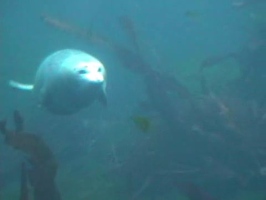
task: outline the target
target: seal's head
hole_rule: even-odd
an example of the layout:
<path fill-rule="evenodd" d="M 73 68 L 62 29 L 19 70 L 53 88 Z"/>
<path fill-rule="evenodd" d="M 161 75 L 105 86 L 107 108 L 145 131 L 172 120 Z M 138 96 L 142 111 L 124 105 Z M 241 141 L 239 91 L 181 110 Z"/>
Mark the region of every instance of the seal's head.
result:
<path fill-rule="evenodd" d="M 83 91 L 81 93 L 87 94 L 88 96 L 93 97 L 93 96 L 105 105 L 107 104 L 106 97 L 106 71 L 104 66 L 99 60 L 95 59 L 95 60 L 86 61 L 82 61 L 76 64 L 74 68 L 75 72 L 78 76 L 74 76 L 78 79 L 78 85 L 79 91 Z"/>
<path fill-rule="evenodd" d="M 106 73 L 105 69 L 103 65 L 100 61 L 92 61 L 88 62 L 80 62 L 75 68 L 76 72 L 78 73 L 80 78 L 83 80 L 88 81 L 93 84 L 102 84 L 104 85 L 106 77 Z"/>

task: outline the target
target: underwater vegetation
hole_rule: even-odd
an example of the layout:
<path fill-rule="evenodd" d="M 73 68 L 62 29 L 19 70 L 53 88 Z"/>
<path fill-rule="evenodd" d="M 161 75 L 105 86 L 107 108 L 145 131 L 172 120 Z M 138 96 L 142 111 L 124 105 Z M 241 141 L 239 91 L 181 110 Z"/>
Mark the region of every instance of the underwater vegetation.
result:
<path fill-rule="evenodd" d="M 60 25 L 45 21 L 54 27 L 84 38 L 90 43 L 94 43 L 105 46 L 115 52 L 123 67 L 143 78 L 146 95 L 150 105 L 165 123 L 163 134 L 153 135 L 138 151 L 133 153 L 121 168 L 115 170 L 114 173 L 123 174 L 127 177 L 123 180 L 131 192 L 134 198 L 143 199 L 149 194 L 155 199 L 171 188 L 182 190 L 186 197 L 191 200 L 210 199 L 216 199 L 215 195 L 210 194 L 193 181 L 194 179 L 201 180 L 202 185 L 209 187 L 216 181 L 224 184 L 228 183 L 228 188 L 233 187 L 235 181 L 241 187 L 254 184 L 250 179 L 256 180 L 259 175 L 252 176 L 247 171 L 248 166 L 243 163 L 253 160 L 246 158 L 250 148 L 244 144 L 261 146 L 255 143 L 264 127 L 263 123 L 256 127 L 256 118 L 262 119 L 263 111 L 254 115 L 249 113 L 254 111 L 254 106 L 264 110 L 264 105 L 259 103 L 251 104 L 239 97 L 237 91 L 244 95 L 245 91 L 241 90 L 244 80 L 248 79 L 256 81 L 246 71 L 253 68 L 253 55 L 259 55 L 245 47 L 241 51 L 206 57 L 198 66 L 199 88 L 198 93 L 199 97 L 195 97 L 187 86 L 176 77 L 156 70 L 145 60 L 139 52 L 139 44 L 135 46 L 133 50 L 116 43 L 110 39 L 99 34 L 91 35 L 85 35 L 83 30 L 74 25 L 76 32 L 69 31 Z M 135 116 L 131 118 L 136 127 L 145 132 L 149 131 L 151 126 L 151 119 L 141 116 Z M 137 37 L 135 31 L 129 31 L 135 27 L 130 20 L 124 17 L 120 21 L 123 29 L 130 29 L 125 31 L 134 42 Z M 200 146 L 197 153 L 202 154 L 203 164 L 195 168 L 189 166 L 199 165 L 192 158 L 191 146 Z M 225 77 L 223 87 L 219 86 L 217 80 L 224 69 L 224 76 L 228 75 L 228 68 L 223 69 L 223 65 L 227 67 L 228 63 L 236 69 L 230 71 L 231 77 Z M 172 166 L 173 162 L 178 166 L 178 161 L 169 161 L 171 157 L 183 159 L 188 167 L 180 168 Z M 217 151 L 225 157 L 229 156 L 234 159 L 229 161 L 219 160 L 215 155 Z M 169 184 L 164 188 L 161 179 L 168 179 Z M 240 163 L 247 168 L 238 171 Z M 182 147 L 181 152 L 177 152 L 173 147 Z M 248 63 L 246 59 L 246 52 L 250 56 Z M 211 83 L 217 83 L 216 87 L 212 87 Z M 258 93 L 252 96 L 258 97 Z M 227 151 L 223 148 L 227 145 Z M 88 29 L 88 33 L 93 32 Z M 189 184 L 184 184 L 188 180 Z M 257 171 L 256 167 L 252 169 Z"/>
<path fill-rule="evenodd" d="M 134 123 L 138 129 L 139 128 L 142 131 L 146 133 L 150 130 L 151 126 L 151 122 L 149 118 L 144 116 L 132 116 L 131 118 Z"/>

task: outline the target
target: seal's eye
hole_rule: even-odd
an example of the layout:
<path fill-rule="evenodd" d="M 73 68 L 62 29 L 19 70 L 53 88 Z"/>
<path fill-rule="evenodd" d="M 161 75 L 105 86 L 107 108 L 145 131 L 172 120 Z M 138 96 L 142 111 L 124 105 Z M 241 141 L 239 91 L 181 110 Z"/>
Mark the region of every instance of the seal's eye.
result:
<path fill-rule="evenodd" d="M 98 72 L 102 72 L 102 68 L 98 68 Z"/>
<path fill-rule="evenodd" d="M 87 72 L 87 70 L 83 69 L 82 69 L 77 72 L 80 74 L 86 74 Z"/>

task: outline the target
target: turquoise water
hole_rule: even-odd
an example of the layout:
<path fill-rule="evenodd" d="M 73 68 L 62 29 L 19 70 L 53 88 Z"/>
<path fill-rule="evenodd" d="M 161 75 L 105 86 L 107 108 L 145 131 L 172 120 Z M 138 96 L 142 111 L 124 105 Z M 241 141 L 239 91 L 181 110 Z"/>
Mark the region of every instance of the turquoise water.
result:
<path fill-rule="evenodd" d="M 54 181 L 55 185 L 48 184 L 48 188 L 40 182 L 39 187 L 43 188 L 47 196 L 34 194 L 35 185 L 28 180 L 30 199 L 46 200 L 61 199 L 51 195 L 56 187 L 62 199 L 66 200 L 109 199 L 138 199 L 142 200 L 173 199 L 207 200 L 214 199 L 236 200 L 241 199 L 265 199 L 265 184 L 266 150 L 264 145 L 266 124 L 265 119 L 266 34 L 265 1 L 243 0 L 243 6 L 236 7 L 233 0 L 217 2 L 207 0 L 197 1 L 184 1 L 116 0 L 112 1 L 100 0 L 95 2 L 86 0 L 68 1 L 57 0 L 35 1 L 19 1 L 1 0 L 0 5 L 0 119 L 8 119 L 8 128 L 13 130 L 12 114 L 14 110 L 19 110 L 24 119 L 25 131 L 39 136 L 51 150 L 58 165 Z M 32 84 L 37 69 L 43 59 L 53 52 L 65 48 L 80 49 L 93 55 L 103 62 L 107 70 L 107 109 L 97 102 L 73 115 L 59 116 L 38 107 L 31 92 L 16 91 L 8 87 L 8 80 L 13 79 Z M 33 170 L 37 167 L 26 159 L 36 151 L 28 153 L 5 142 L 4 135 L 0 135 L 0 199 L 19 199 L 21 183 L 20 170 L 21 162 L 25 160 L 27 171 Z M 25 142 L 24 146 L 31 146 L 33 142 Z"/>

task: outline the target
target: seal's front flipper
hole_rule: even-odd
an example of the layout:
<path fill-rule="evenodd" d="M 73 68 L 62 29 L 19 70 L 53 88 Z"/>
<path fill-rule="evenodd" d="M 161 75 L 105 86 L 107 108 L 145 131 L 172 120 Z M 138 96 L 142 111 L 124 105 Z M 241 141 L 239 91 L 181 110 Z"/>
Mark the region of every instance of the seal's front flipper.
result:
<path fill-rule="evenodd" d="M 9 86 L 15 89 L 24 90 L 31 90 L 35 87 L 32 85 L 28 84 L 24 84 L 11 80 L 9 82 Z"/>
<path fill-rule="evenodd" d="M 107 106 L 107 99 L 105 91 L 102 91 L 99 96 L 98 99 L 104 106 Z"/>

